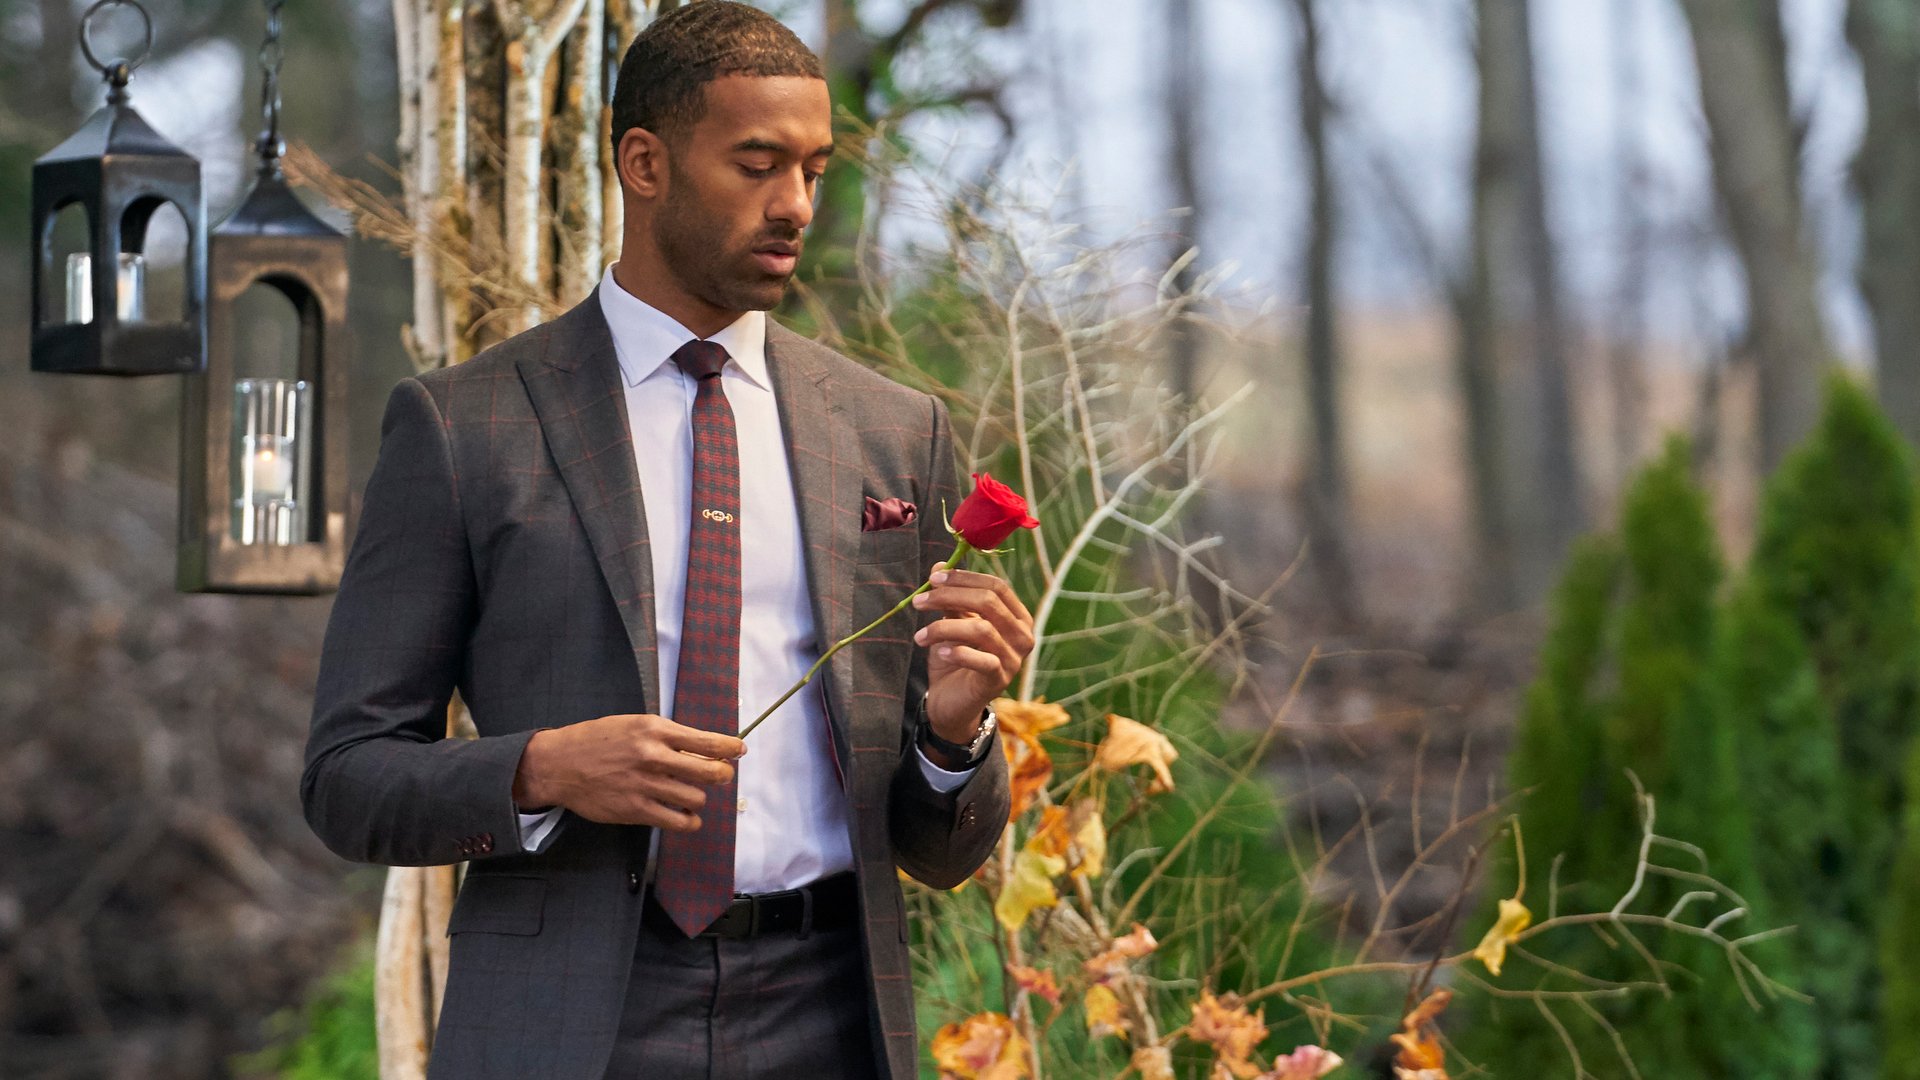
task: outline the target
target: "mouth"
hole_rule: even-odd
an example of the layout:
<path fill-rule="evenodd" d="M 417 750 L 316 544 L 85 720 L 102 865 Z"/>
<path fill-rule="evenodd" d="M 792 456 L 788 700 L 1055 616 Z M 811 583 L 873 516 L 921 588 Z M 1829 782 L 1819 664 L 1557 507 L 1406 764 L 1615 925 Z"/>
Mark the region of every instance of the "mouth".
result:
<path fill-rule="evenodd" d="M 762 268 L 770 274 L 781 275 L 791 274 L 797 264 L 800 248 L 798 244 L 783 242 L 774 242 L 761 245 L 753 249 L 753 256 Z"/>

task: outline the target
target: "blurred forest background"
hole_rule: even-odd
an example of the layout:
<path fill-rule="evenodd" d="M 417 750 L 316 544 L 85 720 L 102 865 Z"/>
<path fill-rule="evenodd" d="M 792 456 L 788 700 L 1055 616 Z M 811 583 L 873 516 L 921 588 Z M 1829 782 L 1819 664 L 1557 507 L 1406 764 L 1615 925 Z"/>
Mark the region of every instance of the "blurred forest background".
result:
<path fill-rule="evenodd" d="M 1904 440 L 1920 439 L 1920 10 L 1908 0 L 801 0 L 773 4 L 826 59 L 840 104 L 864 120 L 889 120 L 934 168 L 1025 193 L 1095 245 L 1130 238 L 1142 281 L 1208 282 L 1208 304 L 1160 357 L 1168 385 L 1199 398 L 1254 387 L 1233 420 L 1200 514 L 1225 568 L 1252 593 L 1300 561 L 1260 636 L 1279 695 L 1311 648 L 1322 656 L 1268 775 L 1293 814 L 1336 832 L 1367 813 L 1378 859 L 1391 870 L 1418 846 L 1403 825 L 1420 792 L 1413 764 L 1493 789 L 1548 627 L 1549 597 L 1577 537 L 1615 521 L 1629 483 L 1675 433 L 1709 539 L 1736 566 L 1756 542 L 1764 480 L 1820 422 L 1825 372 L 1836 365 L 1859 374 Z M 328 856 L 301 821 L 295 788 L 326 601 L 176 595 L 171 588 L 179 389 L 171 380 L 96 381 L 26 373 L 28 168 L 96 108 L 102 90 L 75 47 L 78 0 L 0 1 L 0 295 L 15 297 L 0 347 L 0 1077 L 222 1076 L 368 936 L 381 877 Z M 210 222 L 238 200 L 258 119 L 256 0 L 150 0 L 156 55 L 133 79 L 133 102 L 160 131 L 202 159 Z M 289 4 L 283 132 L 344 174 L 391 192 L 399 110 L 392 5 L 385 0 Z M 354 245 L 353 489 L 372 468 L 382 401 L 411 365 L 401 341 L 413 294 L 406 262 L 382 244 Z M 857 235 L 860 200 L 851 179 L 831 188 L 810 242 L 811 273 L 830 279 Z M 1393 902 L 1434 912 L 1471 882 L 1437 870 Z"/>

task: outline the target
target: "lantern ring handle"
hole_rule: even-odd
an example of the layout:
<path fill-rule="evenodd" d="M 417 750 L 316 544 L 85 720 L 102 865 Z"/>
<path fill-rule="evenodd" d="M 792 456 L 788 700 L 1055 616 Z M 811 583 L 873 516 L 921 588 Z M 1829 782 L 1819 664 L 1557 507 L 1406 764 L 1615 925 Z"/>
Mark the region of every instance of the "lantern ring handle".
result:
<path fill-rule="evenodd" d="M 95 0 L 81 18 L 79 38 L 83 54 L 90 65 L 117 85 L 124 85 L 128 77 L 151 53 L 153 41 L 153 25 L 150 15 L 137 0 Z M 94 17 L 108 7 L 130 7 L 141 16 L 143 27 L 141 45 L 136 55 L 129 59 L 120 59 L 109 65 L 100 60 L 92 47 L 91 34 Z"/>

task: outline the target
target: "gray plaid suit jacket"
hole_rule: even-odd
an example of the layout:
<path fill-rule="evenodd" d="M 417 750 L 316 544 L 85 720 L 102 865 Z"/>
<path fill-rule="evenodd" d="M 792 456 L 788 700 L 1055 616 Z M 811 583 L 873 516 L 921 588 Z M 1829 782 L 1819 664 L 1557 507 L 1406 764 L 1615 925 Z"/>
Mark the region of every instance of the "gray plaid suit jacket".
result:
<path fill-rule="evenodd" d="M 451 961 L 430 1071 L 435 1080 L 599 1080 L 622 1013 L 639 923 L 648 828 L 594 823 L 568 813 L 544 853 L 523 851 L 510 786 L 532 732 L 613 713 L 658 712 L 651 562 L 626 407 L 613 342 L 596 294 L 565 313 L 458 366 L 402 380 L 389 397 L 377 463 L 325 637 L 301 793 L 308 823 L 331 849 L 347 859 L 392 865 L 469 864 L 450 922 Z M 822 648 L 882 614 L 952 551 L 939 508 L 958 504 L 949 422 L 940 403 L 769 322 L 768 363 L 787 442 Z M 848 785 L 876 1053 L 883 1075 L 905 1080 L 917 1074 L 907 923 L 895 866 L 937 888 L 962 882 L 991 852 L 1010 810 L 1005 761 L 997 749 L 961 789 L 944 795 L 930 788 L 909 752 L 913 708 L 926 684 L 923 652 L 910 643 L 920 619 L 904 616 L 836 656 L 821 676 L 837 761 Z M 922 509 L 914 525 L 862 533 L 864 497 L 909 499 Z M 457 687 L 476 724 L 478 740 L 444 739 L 445 707 Z"/>

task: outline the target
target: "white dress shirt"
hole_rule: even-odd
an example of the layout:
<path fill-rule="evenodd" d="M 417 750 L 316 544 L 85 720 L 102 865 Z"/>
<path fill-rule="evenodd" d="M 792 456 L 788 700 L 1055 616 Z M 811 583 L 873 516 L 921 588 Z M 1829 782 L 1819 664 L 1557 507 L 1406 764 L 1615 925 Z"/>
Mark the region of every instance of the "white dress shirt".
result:
<path fill-rule="evenodd" d="M 741 530 L 740 726 L 744 726 L 802 677 L 819 657 L 796 498 L 766 357 L 766 314 L 752 310 L 708 339 L 724 346 L 730 358 L 720 375 L 737 430 L 741 505 L 753 508 L 753 524 Z M 660 709 L 672 718 L 683 614 L 692 492 L 692 411 L 698 383 L 670 360 L 674 351 L 698 335 L 620 287 L 608 265 L 598 291 L 623 376 L 636 464 L 649 535 L 654 588 Z M 821 695 L 812 687 L 794 696 L 751 735 L 750 752 L 737 762 L 738 797 L 734 891 L 750 893 L 789 889 L 854 866 L 848 827 L 849 802 L 839 778 Z M 538 852 L 561 815 L 558 809 L 520 816 L 523 845 Z M 972 774 L 941 769 L 919 753 L 919 767 L 935 790 L 953 791 Z"/>

